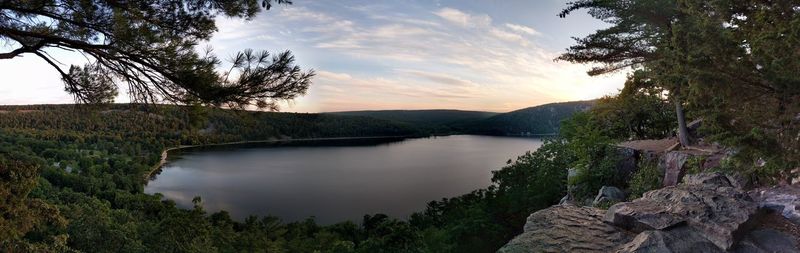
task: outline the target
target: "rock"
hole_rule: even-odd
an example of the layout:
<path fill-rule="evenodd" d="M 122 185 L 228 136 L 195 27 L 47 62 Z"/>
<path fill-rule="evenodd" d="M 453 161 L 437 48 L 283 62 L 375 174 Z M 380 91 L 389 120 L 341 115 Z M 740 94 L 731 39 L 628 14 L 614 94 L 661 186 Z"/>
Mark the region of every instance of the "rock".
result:
<path fill-rule="evenodd" d="M 643 232 L 649 230 L 666 230 L 685 225 L 699 232 L 700 235 L 721 249 L 726 250 L 730 248 L 734 241 L 734 232 L 756 212 L 757 206 L 750 196 L 731 186 L 726 176 L 721 174 L 693 176 L 687 180 L 687 184 L 663 188 L 645 193 L 642 198 L 629 202 L 618 203 L 609 208 L 604 218 L 605 222 L 636 232 Z"/>
<path fill-rule="evenodd" d="M 800 185 L 787 185 L 785 186 L 775 187 L 767 189 L 757 190 L 755 194 L 755 198 L 758 203 L 759 207 L 773 210 L 781 214 L 782 216 L 796 224 L 800 224 Z"/>
<path fill-rule="evenodd" d="M 740 189 L 742 188 L 735 176 L 725 174 L 717 172 L 713 173 L 701 173 L 689 175 L 684 178 L 683 183 L 689 185 L 703 185 L 713 187 L 732 187 Z"/>
<path fill-rule="evenodd" d="M 703 252 L 707 253 L 724 252 L 711 242 L 705 238 L 697 231 L 687 226 L 681 226 L 667 231 L 655 230 L 646 231 L 639 234 L 630 242 L 620 247 L 617 251 L 619 253 L 631 253 L 635 252 L 648 253 L 661 253 L 684 252 Z"/>
<path fill-rule="evenodd" d="M 572 202 L 569 194 L 568 194 L 561 198 L 560 202 L 559 200 L 559 205 L 570 204 L 568 203 Z"/>
<path fill-rule="evenodd" d="M 626 182 L 630 179 L 637 169 L 637 167 L 639 156 L 639 152 L 633 148 L 621 147 L 617 147 L 616 152 L 620 159 L 616 166 L 616 171 L 617 175 L 621 176 Z"/>
<path fill-rule="evenodd" d="M 605 221 L 622 228 L 630 230 L 634 232 L 640 232 L 657 229 L 665 229 L 671 227 L 684 221 L 684 220 L 670 212 L 669 207 L 664 205 L 656 201 L 642 199 L 638 199 L 632 202 L 619 203 L 612 206 L 608 209 L 604 218 Z"/>
<path fill-rule="evenodd" d="M 532 252 L 610 252 L 620 245 L 624 244 L 631 240 L 631 236 L 625 231 L 605 223 L 602 221 L 603 211 L 595 208 L 579 207 L 572 205 L 559 205 L 538 211 L 529 216 L 524 227 L 524 232 L 516 237 L 498 251 L 503 253 Z"/>
<path fill-rule="evenodd" d="M 730 252 L 741 253 L 770 253 L 774 252 L 789 253 L 795 253 L 799 252 L 796 238 L 782 232 L 772 229 L 760 229 L 749 232 Z"/>
<path fill-rule="evenodd" d="M 800 211 L 800 185 L 784 186 L 747 192 L 742 189 L 737 177 L 718 173 L 702 173 L 697 175 L 687 175 L 681 184 L 647 192 L 641 198 L 628 202 L 616 203 L 605 212 L 596 208 L 575 206 L 568 204 L 560 205 L 541 210 L 529 216 L 523 232 L 497 252 L 665 252 L 798 252 L 800 229 Z M 606 199 L 605 195 L 614 195 L 610 186 L 598 193 L 600 199 Z M 781 211 L 781 215 L 763 210 L 758 207 Z"/>
<path fill-rule="evenodd" d="M 625 200 L 625 193 L 617 187 L 609 186 L 602 186 L 592 203 L 593 206 L 596 206 L 601 203 L 605 201 L 617 202 Z"/>
<path fill-rule="evenodd" d="M 672 186 L 677 184 L 683 176 L 685 172 L 684 167 L 688 159 L 691 155 L 690 154 L 678 151 L 671 151 L 661 156 L 659 160 L 658 167 L 664 174 L 663 182 L 663 186 Z"/>

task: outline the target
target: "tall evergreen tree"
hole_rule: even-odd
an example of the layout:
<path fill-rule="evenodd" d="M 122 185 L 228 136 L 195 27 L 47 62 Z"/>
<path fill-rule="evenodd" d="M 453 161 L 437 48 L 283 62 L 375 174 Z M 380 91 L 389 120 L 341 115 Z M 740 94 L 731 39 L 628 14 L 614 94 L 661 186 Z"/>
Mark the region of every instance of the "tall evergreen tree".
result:
<path fill-rule="evenodd" d="M 761 1 L 738 0 L 734 1 L 698 1 L 680 0 L 682 10 L 690 19 L 681 27 L 691 43 L 686 52 L 689 85 L 693 102 L 700 110 L 717 139 L 741 149 L 741 154 L 772 161 L 767 163 L 777 165 L 776 170 L 792 169 L 800 165 L 800 74 L 800 2 L 791 0 Z"/>
<path fill-rule="evenodd" d="M 594 17 L 612 25 L 608 28 L 599 30 L 584 38 L 575 38 L 577 43 L 556 59 L 578 63 L 599 63 L 600 65 L 591 69 L 588 75 L 598 75 L 611 73 L 631 68 L 642 70 L 637 78 L 651 79 L 650 81 L 637 83 L 649 83 L 669 91 L 670 99 L 674 102 L 680 140 L 683 146 L 690 146 L 683 105 L 685 101 L 683 89 L 686 85 L 686 78 L 681 67 L 683 58 L 678 54 L 683 48 L 686 39 L 673 28 L 682 21 L 683 17 L 675 0 L 645 0 L 623 1 L 595 0 L 580 0 L 572 3 L 558 15 L 562 18 L 577 10 L 586 9 Z"/>
<path fill-rule="evenodd" d="M 208 41 L 216 30 L 215 20 L 218 16 L 251 19 L 263 9 L 269 9 L 275 4 L 291 4 L 289 0 L 138 0 L 127 1 L 93 0 L 80 1 L 68 0 L 2 0 L 0 4 L 0 39 L 12 46 L 13 50 L 0 53 L 0 59 L 10 59 L 27 54 L 35 55 L 50 65 L 60 74 L 68 92 L 72 94 L 78 102 L 91 103 L 107 102 L 114 97 L 119 83 L 125 83 L 132 99 L 137 102 L 152 102 L 169 101 L 181 103 L 199 102 L 203 104 L 237 106 L 255 105 L 261 108 L 277 109 L 276 102 L 305 94 L 314 71 L 304 71 L 294 64 L 294 58 L 289 51 L 276 54 L 247 50 L 234 57 L 231 71 L 218 72 L 217 67 L 222 63 L 209 49 L 200 54 L 196 48 L 200 42 Z M 83 54 L 90 61 L 84 66 L 62 67 L 50 52 L 56 50 L 67 50 Z"/>

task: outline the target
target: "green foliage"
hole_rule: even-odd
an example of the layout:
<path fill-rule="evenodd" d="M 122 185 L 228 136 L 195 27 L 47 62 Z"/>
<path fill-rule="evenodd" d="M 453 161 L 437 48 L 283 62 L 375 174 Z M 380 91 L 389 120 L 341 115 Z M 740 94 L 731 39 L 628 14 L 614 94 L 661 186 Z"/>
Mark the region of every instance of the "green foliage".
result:
<path fill-rule="evenodd" d="M 11 250 L 11 249 L 37 251 L 48 251 L 62 248 L 64 243 L 64 236 L 59 234 L 37 234 L 33 240 L 23 240 L 23 236 L 47 226 L 63 227 L 66 222 L 59 212 L 54 206 L 39 199 L 29 197 L 37 182 L 38 165 L 35 163 L 36 159 L 28 154 L 11 150 L 0 150 L 0 249 Z"/>
<path fill-rule="evenodd" d="M 498 113 L 478 111 L 444 110 L 380 110 L 376 111 L 353 111 L 326 113 L 326 114 L 350 116 L 361 116 L 409 124 L 413 126 L 435 134 L 445 134 L 456 133 L 460 130 L 455 126 L 469 122 L 479 121 L 493 116 L 498 115 Z"/>
<path fill-rule="evenodd" d="M 545 208 L 553 203 L 557 203 L 566 192 L 567 169 L 576 159 L 564 139 L 547 140 L 540 148 L 533 152 L 529 152 L 522 156 L 502 169 L 494 172 L 492 180 L 497 186 L 497 198 L 506 204 L 510 213 L 522 214 L 522 216 L 514 217 L 515 222 L 524 222 L 527 213 L 531 211 Z"/>
<path fill-rule="evenodd" d="M 606 201 L 602 201 L 593 207 L 595 207 L 603 210 L 607 210 L 608 209 L 615 204 L 619 203 L 621 201 L 613 200 L 604 200 Z"/>
<path fill-rule="evenodd" d="M 702 167 L 704 162 L 704 157 L 698 156 L 692 156 L 687 159 L 685 166 L 687 168 L 686 171 L 687 174 L 694 174 L 699 173 L 703 171 Z"/>
<path fill-rule="evenodd" d="M 569 152 L 575 156 L 574 162 L 571 163 L 569 168 L 575 168 L 577 173 L 568 183 L 572 186 L 572 196 L 578 200 L 593 197 L 597 190 L 605 185 L 622 186 L 626 184 L 622 180 L 621 175 L 617 175 L 616 167 L 620 160 L 617 149 L 612 146 L 613 139 L 607 135 L 606 129 L 599 125 L 593 118 L 593 114 L 587 112 L 585 113 L 578 113 L 568 120 L 562 122 L 562 129 L 561 133 L 564 138 L 568 140 L 567 145 Z"/>
<path fill-rule="evenodd" d="M 288 51 L 272 55 L 268 53 L 245 50 L 234 57 L 229 71 L 217 72 L 221 62 L 208 48 L 204 54 L 197 53 L 196 46 L 208 41 L 217 29 L 215 22 L 218 17 L 251 19 L 264 8 L 268 9 L 274 4 L 291 4 L 288 0 L 249 0 L 173 1 L 117 1 L 91 0 L 79 1 L 57 0 L 27 1 L 12 0 L 0 2 L 0 41 L 9 42 L 14 48 L 11 52 L 0 53 L 0 59 L 10 59 L 27 54 L 43 59 L 60 75 L 69 93 L 80 103 L 109 103 L 116 97 L 118 82 L 124 83 L 134 101 L 155 103 L 163 100 L 181 103 L 199 102 L 208 105 L 241 107 L 252 105 L 262 108 L 277 109 L 277 101 L 292 99 L 307 92 L 314 71 L 303 71 L 294 64 L 294 57 Z M 62 69 L 59 60 L 47 51 L 58 48 L 83 54 L 89 63 L 81 67 L 72 64 L 68 70 Z"/>
<path fill-rule="evenodd" d="M 576 102 L 553 103 L 526 108 L 505 113 L 499 113 L 472 111 L 446 110 L 393 110 L 371 111 L 358 111 L 327 113 L 326 114 L 353 116 L 364 116 L 408 124 L 425 132 L 436 134 L 473 134 L 513 136 L 520 135 L 553 135 L 559 132 L 560 122 L 570 117 L 577 112 L 585 111 L 593 105 L 596 101 L 574 101 Z"/>
<path fill-rule="evenodd" d="M 593 75 L 634 68 L 633 83 L 635 87 L 664 91 L 675 104 L 679 125 L 683 120 L 679 109 L 686 105 L 690 115 L 703 119 L 703 131 L 711 135 L 709 139 L 737 149 L 735 157 L 743 170 L 758 177 L 776 177 L 800 166 L 800 79 L 797 74 L 800 64 L 800 15 L 797 11 L 800 6 L 796 1 L 731 1 L 647 0 L 625 1 L 584 0 L 572 2 L 562 13 L 562 17 L 578 9 L 587 9 L 592 16 L 609 23 L 610 27 L 598 31 L 584 38 L 580 38 L 558 59 L 580 63 L 596 63 L 601 64 L 589 72 Z M 766 161 L 766 166 L 753 167 L 759 160 Z"/>
<path fill-rule="evenodd" d="M 617 167 L 620 161 L 618 151 L 609 145 L 599 144 L 588 146 L 587 149 L 578 151 L 577 155 L 578 159 L 573 165 L 577 170 L 577 174 L 570 179 L 569 183 L 573 189 L 571 193 L 574 198 L 580 200 L 592 198 L 596 195 L 598 190 L 604 186 L 618 186 L 624 188 L 628 183 L 624 181 L 624 177 L 617 172 Z"/>
<path fill-rule="evenodd" d="M 638 166 L 638 170 L 634 173 L 630 181 L 629 185 L 630 197 L 631 199 L 641 197 L 643 193 L 660 188 L 662 186 L 663 176 L 661 172 L 658 168 L 654 161 L 645 161 L 640 162 Z"/>
<path fill-rule="evenodd" d="M 674 121 L 675 113 L 673 107 L 663 96 L 660 90 L 649 88 L 640 88 L 636 77 L 630 76 L 625 86 L 618 96 L 600 98 L 590 111 L 592 124 L 597 124 L 604 134 L 616 140 L 658 139 L 667 137 L 672 133 L 675 126 Z"/>

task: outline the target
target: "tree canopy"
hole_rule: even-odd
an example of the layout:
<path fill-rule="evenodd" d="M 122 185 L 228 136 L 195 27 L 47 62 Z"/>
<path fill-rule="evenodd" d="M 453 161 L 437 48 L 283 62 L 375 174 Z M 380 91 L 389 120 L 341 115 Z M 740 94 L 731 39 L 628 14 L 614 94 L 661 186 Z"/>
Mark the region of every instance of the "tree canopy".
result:
<path fill-rule="evenodd" d="M 564 16 L 576 10 L 585 9 L 593 16 L 610 24 L 609 28 L 600 30 L 584 38 L 576 38 L 576 43 L 557 59 L 571 62 L 600 64 L 589 71 L 591 75 L 634 69 L 625 89 L 649 89 L 665 91 L 675 104 L 679 130 L 683 130 L 683 105 L 691 117 L 704 119 L 704 131 L 711 133 L 712 140 L 738 150 L 737 154 L 753 169 L 756 160 L 766 160 L 769 168 L 757 170 L 787 171 L 800 165 L 800 79 L 800 6 L 799 2 L 791 0 L 764 1 L 736 0 L 704 1 L 678 0 L 635 0 L 629 1 L 583 0 L 570 3 L 560 16 Z"/>
<path fill-rule="evenodd" d="M 203 0 L 113 1 L 99 0 L 83 1 L 61 0 L 0 0 L 0 39 L 14 49 L 0 54 L 0 59 L 9 59 L 28 54 L 41 58 L 60 74 L 65 85 L 65 90 L 74 96 L 77 102 L 88 103 L 111 102 L 116 95 L 118 86 L 125 85 L 133 102 L 156 102 L 197 103 L 217 106 L 222 105 L 237 107 L 255 105 L 261 108 L 277 109 L 276 101 L 294 98 L 305 93 L 314 71 L 304 71 L 294 64 L 294 57 L 289 51 L 273 54 L 263 51 L 246 50 L 233 57 L 229 71 L 218 71 L 222 61 L 213 54 L 210 47 L 203 52 L 197 48 L 202 41 L 208 41 L 216 30 L 215 19 L 219 16 L 247 19 L 252 19 L 263 9 L 269 9 L 276 4 L 291 4 L 290 0 Z M 88 61 L 84 66 L 63 67 L 53 54 L 56 49 L 82 53 Z"/>

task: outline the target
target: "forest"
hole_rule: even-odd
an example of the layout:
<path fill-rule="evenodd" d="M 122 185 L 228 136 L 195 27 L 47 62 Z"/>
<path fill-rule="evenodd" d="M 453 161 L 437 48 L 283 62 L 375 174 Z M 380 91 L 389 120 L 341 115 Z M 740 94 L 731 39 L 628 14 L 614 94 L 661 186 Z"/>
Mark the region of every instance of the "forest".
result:
<path fill-rule="evenodd" d="M 366 214 L 360 224 L 345 222 L 324 227 L 310 220 L 285 224 L 275 217 L 251 217 L 239 222 L 232 219 L 226 212 L 210 213 L 204 211 L 198 197 L 194 209 L 179 209 L 174 202 L 142 193 L 143 174 L 156 164 L 163 148 L 180 145 L 288 137 L 407 135 L 420 134 L 414 127 L 373 118 L 299 114 L 286 116 L 271 113 L 213 110 L 204 108 L 231 102 L 252 102 L 270 108 L 263 95 L 250 95 L 247 82 L 215 87 L 199 78 L 197 86 L 173 87 L 197 92 L 195 97 L 178 97 L 182 102 L 205 101 L 194 106 L 94 107 L 10 106 L 0 109 L 0 249 L 7 252 L 493 252 L 522 230 L 526 215 L 557 203 L 569 186 L 579 186 L 576 197 L 587 197 L 603 185 L 615 185 L 638 194 L 658 187 L 659 176 L 650 169 L 641 169 L 627 181 L 609 172 L 618 161 L 612 144 L 625 140 L 685 137 L 685 120 L 703 119 L 702 130 L 708 141 L 730 148 L 733 156 L 714 170 L 737 172 L 761 185 L 770 185 L 788 177 L 800 166 L 800 35 L 800 5 L 795 1 L 722 0 L 718 1 L 657 0 L 616 1 L 582 0 L 570 3 L 560 15 L 565 17 L 580 9 L 611 26 L 579 39 L 559 57 L 560 61 L 595 64 L 589 72 L 590 76 L 630 70 L 626 84 L 618 95 L 601 98 L 589 109 L 560 122 L 559 135 L 546 141 L 542 147 L 519 157 L 493 172 L 492 186 L 460 196 L 433 201 L 406 221 L 380 214 Z M 210 76 L 177 72 L 159 76 L 170 82 Z M 577 168 L 579 177 L 567 181 L 568 168 Z M 248 11 L 225 6 L 230 13 L 246 16 Z M 301 90 L 309 84 L 301 80 L 291 87 Z M 80 93 L 83 84 L 77 81 L 69 85 Z M 698 140 L 680 139 L 684 146 Z M 100 50 L 97 57 L 108 57 Z M 199 56 L 182 55 L 194 60 Z"/>
<path fill-rule="evenodd" d="M 443 110 L 395 110 L 361 111 L 335 112 L 326 114 L 354 116 L 364 116 L 413 125 L 422 132 L 433 134 L 473 134 L 507 136 L 554 135 L 558 133 L 560 122 L 570 117 L 573 113 L 586 111 L 595 101 L 575 101 L 569 102 L 553 103 L 535 106 L 504 113 L 498 113 L 475 111 Z"/>

